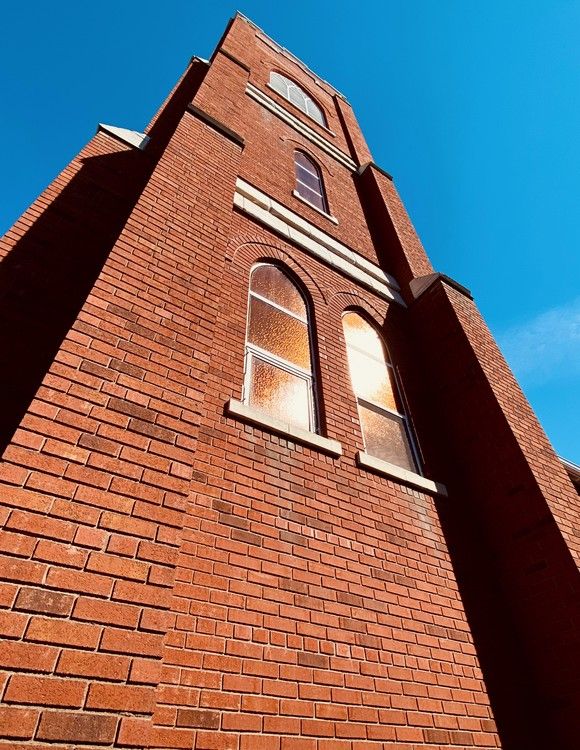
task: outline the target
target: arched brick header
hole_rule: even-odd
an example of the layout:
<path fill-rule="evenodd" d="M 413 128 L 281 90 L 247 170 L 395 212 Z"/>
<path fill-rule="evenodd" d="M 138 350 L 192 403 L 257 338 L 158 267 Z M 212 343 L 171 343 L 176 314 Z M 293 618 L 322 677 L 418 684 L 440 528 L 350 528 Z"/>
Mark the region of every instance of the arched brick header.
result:
<path fill-rule="evenodd" d="M 331 169 L 326 162 L 324 153 L 316 152 L 300 141 L 291 137 L 285 137 L 281 139 L 294 151 L 298 150 L 302 151 L 330 176 L 333 177 L 336 175 L 336 171 Z"/>
<path fill-rule="evenodd" d="M 340 317 L 343 312 L 349 308 L 358 308 L 362 310 L 381 327 L 385 317 L 389 304 L 377 301 L 369 295 L 363 295 L 355 292 L 337 291 L 330 298 L 328 304 L 333 313 L 338 313 Z"/>
<path fill-rule="evenodd" d="M 289 253 L 287 249 L 274 242 L 265 242 L 260 236 L 235 239 L 230 244 L 230 248 L 234 248 L 230 257 L 232 270 L 244 274 L 247 281 L 252 267 L 256 262 L 272 260 L 286 265 L 303 285 L 315 309 L 318 304 L 327 305 L 327 295 L 312 275 L 306 268 L 304 264 L 297 260 L 294 253 Z"/>

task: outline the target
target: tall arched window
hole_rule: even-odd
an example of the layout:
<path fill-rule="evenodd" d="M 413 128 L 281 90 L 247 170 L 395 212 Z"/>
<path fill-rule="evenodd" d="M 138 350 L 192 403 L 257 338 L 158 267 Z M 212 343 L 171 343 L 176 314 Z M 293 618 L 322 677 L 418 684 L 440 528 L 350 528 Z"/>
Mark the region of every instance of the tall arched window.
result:
<path fill-rule="evenodd" d="M 323 127 L 327 127 L 326 119 L 321 109 L 303 89 L 298 86 L 295 82 L 279 73 L 272 71 L 270 74 L 270 86 L 282 96 L 292 103 Z"/>
<path fill-rule="evenodd" d="M 312 431 L 316 429 L 309 323 L 307 305 L 300 291 L 285 273 L 276 265 L 261 263 L 254 267 L 251 274 L 249 295 L 244 400 L 251 406 L 262 410 L 283 421 Z"/>
<path fill-rule="evenodd" d="M 350 311 L 343 316 L 343 322 L 352 387 L 357 398 L 360 422 L 365 444 L 365 449 L 368 454 L 413 472 L 418 472 L 418 463 L 411 437 L 407 418 L 403 410 L 393 368 L 384 345 L 377 331 L 360 314 Z"/>
<path fill-rule="evenodd" d="M 296 191 L 300 196 L 323 212 L 327 213 L 327 205 L 321 173 L 320 169 L 316 163 L 302 151 L 295 151 L 294 155 L 296 179 Z"/>

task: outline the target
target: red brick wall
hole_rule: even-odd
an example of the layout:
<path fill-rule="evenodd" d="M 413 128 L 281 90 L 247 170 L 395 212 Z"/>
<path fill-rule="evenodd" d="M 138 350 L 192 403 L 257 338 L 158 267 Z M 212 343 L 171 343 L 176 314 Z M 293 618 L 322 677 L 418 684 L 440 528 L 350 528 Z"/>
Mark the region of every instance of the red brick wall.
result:
<path fill-rule="evenodd" d="M 223 259 L 240 148 L 185 114 L 125 224 L 6 451 L 2 463 L 2 630 L 2 737 L 13 748 L 17 739 L 110 746 L 130 730 L 120 725 L 121 716 L 152 716 L 162 668 L 165 636 L 177 613 L 170 608 L 175 566 L 192 468 L 192 454 L 203 394 L 200 386 L 208 366 L 220 274 L 218 257 Z M 21 253 L 34 246 L 25 242 L 44 219 L 55 233 L 59 222 L 52 207 L 57 203 L 79 225 L 93 206 L 81 190 L 84 203 L 80 212 L 75 174 L 90 158 L 128 151 L 108 136 L 99 134 L 69 169 L 34 206 L 8 238 L 17 240 L 10 253 Z M 88 250 L 73 232 L 64 235 L 70 255 Z M 205 220 L 210 210 L 222 233 Z M 135 746 L 149 741 L 141 736 Z M 124 184 L 117 175 L 117 190 Z M 209 180 L 210 190 L 200 189 Z"/>
<path fill-rule="evenodd" d="M 362 448 L 354 398 L 350 392 L 340 317 L 344 308 L 355 303 L 380 321 L 386 314 L 386 306 L 238 216 L 234 223 L 230 266 L 216 332 L 204 415 L 196 453 L 197 482 L 193 483 L 184 541 L 188 554 L 179 573 L 184 612 L 190 612 L 175 637 L 180 649 L 181 680 L 195 690 L 172 691 L 164 721 L 197 729 L 195 748 L 231 747 L 326 748 L 393 746 L 497 746 L 494 725 L 432 498 L 356 468 L 355 450 Z M 261 258 L 284 262 L 302 280 L 312 298 L 327 433 L 342 441 L 345 455 L 337 460 L 222 415 L 228 397 L 240 398 L 243 369 L 243 337 L 231 333 L 244 330 L 248 278 L 251 265 Z"/>
<path fill-rule="evenodd" d="M 208 67 L 195 63 L 150 127 L 151 143 L 143 153 L 100 133 L 8 235 L 4 306 L 13 328 L 12 382 L 18 399 L 1 464 L 0 603 L 0 746 L 22 749 L 89 747 L 304 750 L 360 750 L 374 748 L 500 747 L 490 701 L 501 719 L 501 742 L 505 748 L 571 747 L 573 668 L 562 661 L 562 644 L 541 656 L 537 640 L 570 614 L 561 642 L 574 630 L 575 598 L 572 568 L 554 526 L 510 552 L 510 533 L 553 513 L 569 540 L 575 534 L 562 480 L 531 412 L 525 411 L 481 323 L 460 295 L 428 292 L 414 304 L 406 283 L 432 269 L 389 180 L 371 167 L 359 178 L 244 94 L 248 80 L 284 104 L 265 84 L 272 66 L 298 81 L 322 104 L 334 134 L 307 122 L 361 164 L 371 157 L 347 104 L 298 62 L 277 50 L 250 24 L 237 16 Z M 345 453 L 338 459 L 224 415 L 227 399 L 242 397 L 248 279 L 253 262 L 266 259 L 283 264 L 299 279 L 310 299 L 322 433 L 341 442 Z M 364 310 L 385 330 L 392 356 L 400 366 L 429 475 L 449 485 L 449 499 L 437 498 L 357 467 L 354 454 L 364 447 L 348 373 L 340 314 L 352 305 Z M 232 209 L 236 177 L 241 176 L 322 229 L 399 276 L 410 307 L 391 306 Z M 317 156 L 337 226 L 293 197 L 293 150 L 299 146 Z M 539 619 L 539 606 L 526 606 L 553 582 L 551 624 L 521 630 L 526 647 L 510 658 L 524 615 Z M 566 701 L 530 734 L 521 719 L 526 705 L 539 706 L 539 696 Z M 47 332 L 51 343 L 20 390 L 15 365 Z M 549 545 L 550 578 L 524 587 L 526 571 Z M 484 619 L 481 603 L 502 611 L 513 601 L 499 638 L 501 652 L 489 646 L 500 616 Z M 506 513 L 512 471 L 529 488 Z M 461 544 L 479 524 L 476 561 Z M 500 686 L 502 677 L 520 693 L 511 697 L 515 721 L 509 721 L 509 691 Z M 494 473 L 497 445 L 502 449 L 501 482 Z M 547 735 L 556 715 L 564 727 Z M 191 99 L 201 112 L 184 112 Z M 244 137 L 244 147 L 223 126 Z"/>
<path fill-rule="evenodd" d="M 372 164 L 364 168 L 358 180 L 362 203 L 369 229 L 378 249 L 378 259 L 382 266 L 393 273 L 401 285 L 407 302 L 413 299 L 408 293 L 408 285 L 412 279 L 432 274 L 434 270 L 417 235 L 391 179 Z"/>

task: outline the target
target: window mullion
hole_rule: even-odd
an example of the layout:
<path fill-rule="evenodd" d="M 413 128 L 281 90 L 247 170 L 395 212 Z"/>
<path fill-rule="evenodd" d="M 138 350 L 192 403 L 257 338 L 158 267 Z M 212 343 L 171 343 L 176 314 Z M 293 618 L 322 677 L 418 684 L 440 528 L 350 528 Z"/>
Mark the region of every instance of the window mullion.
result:
<path fill-rule="evenodd" d="M 381 358 L 376 356 L 368 351 L 359 347 L 354 344 L 347 342 L 347 347 L 354 350 L 359 353 L 378 363 L 386 365 L 389 368 L 393 369 L 392 364 L 385 357 Z"/>
<path fill-rule="evenodd" d="M 406 415 L 370 400 L 358 395 L 357 396 L 357 400 L 364 406 L 368 408 L 379 413 L 386 413 L 396 417 L 403 420 L 406 420 Z"/>
<path fill-rule="evenodd" d="M 299 162 L 298 161 L 297 166 L 301 169 L 303 170 L 307 173 L 317 178 L 318 178 L 318 174 L 317 173 L 311 165 L 307 166 Z"/>
<path fill-rule="evenodd" d="M 304 318 L 273 301 L 250 289 L 250 296 L 254 297 L 265 303 L 270 305 L 275 308 L 285 313 L 307 326 L 308 324 Z"/>
<path fill-rule="evenodd" d="M 247 342 L 247 349 L 255 356 L 257 356 L 274 365 L 292 374 L 308 379 L 312 379 L 312 373 L 307 369 L 294 364 L 289 361 L 262 348 L 250 342 Z"/>
<path fill-rule="evenodd" d="M 323 196 L 319 189 L 314 188 L 308 185 L 298 178 L 296 179 L 297 183 L 305 188 L 310 192 L 318 196 L 319 196 L 322 200 Z"/>

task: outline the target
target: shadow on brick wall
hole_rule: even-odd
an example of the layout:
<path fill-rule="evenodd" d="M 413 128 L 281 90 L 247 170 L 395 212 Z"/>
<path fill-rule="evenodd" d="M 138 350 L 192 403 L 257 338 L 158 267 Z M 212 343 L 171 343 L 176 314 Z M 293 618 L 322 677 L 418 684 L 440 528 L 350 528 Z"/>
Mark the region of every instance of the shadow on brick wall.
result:
<path fill-rule="evenodd" d="M 398 333 L 398 348 L 403 375 L 426 462 L 426 474 L 446 483 L 450 498 L 436 498 L 435 503 L 501 740 L 503 750 L 568 750 L 577 746 L 580 729 L 580 577 L 571 554 L 460 324 L 442 290 L 434 287 L 409 308 L 409 315 L 392 305 L 387 326 Z"/>
<path fill-rule="evenodd" d="M 0 264 L 0 456 L 4 453 L 68 333 L 78 316 L 114 245 L 187 105 L 200 85 L 207 67 L 202 62 L 194 62 L 174 92 L 150 131 L 151 141 L 144 151 L 137 149 L 82 159 L 79 171 L 20 238 Z"/>

